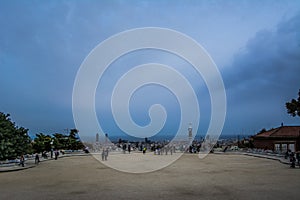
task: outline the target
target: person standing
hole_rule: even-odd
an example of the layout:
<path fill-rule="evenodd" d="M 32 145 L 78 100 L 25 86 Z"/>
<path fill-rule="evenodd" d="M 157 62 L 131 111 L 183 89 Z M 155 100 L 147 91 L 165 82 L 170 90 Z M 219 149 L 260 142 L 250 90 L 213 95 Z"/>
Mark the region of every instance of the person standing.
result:
<path fill-rule="evenodd" d="M 123 150 L 124 155 L 126 152 L 126 148 L 127 148 L 126 144 L 123 144 L 122 148 Z"/>
<path fill-rule="evenodd" d="M 38 153 L 36 153 L 35 156 L 35 164 L 39 164 L 39 162 L 40 162 Z"/>
<path fill-rule="evenodd" d="M 106 162 L 107 160 L 108 155 L 109 151 L 107 147 L 105 150 L 104 158 Z"/>
<path fill-rule="evenodd" d="M 131 145 L 129 144 L 127 145 L 128 151 L 129 155 L 131 151 Z"/>
<path fill-rule="evenodd" d="M 296 154 L 297 163 L 300 169 L 300 151 L 297 151 Z"/>
<path fill-rule="evenodd" d="M 24 166 L 25 159 L 23 153 L 20 158 L 20 164 L 23 168 Z"/>
<path fill-rule="evenodd" d="M 290 154 L 290 158 L 291 166 L 289 167 L 294 168 L 295 168 L 296 159 L 293 152 Z"/>
<path fill-rule="evenodd" d="M 55 160 L 57 160 L 59 155 L 59 151 L 57 150 L 55 150 Z"/>
<path fill-rule="evenodd" d="M 103 146 L 102 151 L 102 155 L 101 153 L 102 157 L 102 161 L 106 160 L 105 159 L 105 148 Z"/>

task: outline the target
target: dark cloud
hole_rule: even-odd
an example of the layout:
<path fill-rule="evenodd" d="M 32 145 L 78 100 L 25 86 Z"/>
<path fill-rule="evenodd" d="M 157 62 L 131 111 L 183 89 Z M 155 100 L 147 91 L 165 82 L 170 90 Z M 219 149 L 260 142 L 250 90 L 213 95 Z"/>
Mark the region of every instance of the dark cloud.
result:
<path fill-rule="evenodd" d="M 295 97 L 300 86 L 299 73 L 300 75 L 300 13 L 293 18 L 280 22 L 275 30 L 264 30 L 257 33 L 254 38 L 250 39 L 245 47 L 235 57 L 232 65 L 224 70 L 223 75 L 228 97 L 228 119 L 234 118 L 242 124 L 240 126 L 248 127 L 271 126 L 277 126 L 282 121 L 289 123 L 300 123 L 297 120 L 287 116 L 284 103 L 293 97 Z"/>
<path fill-rule="evenodd" d="M 295 1 L 283 2 L 244 2 L 229 1 L 217 3 L 213 2 L 175 2 L 171 4 L 167 1 L 133 1 L 129 3 L 124 1 L 49 1 L 45 2 L 37 1 L 0 1 L 0 111 L 10 113 L 20 125 L 27 127 L 34 133 L 40 130 L 60 130 L 64 128 L 74 126 L 71 107 L 73 83 L 80 64 L 91 50 L 102 41 L 114 34 L 132 28 L 148 26 L 156 26 L 170 28 L 180 31 L 192 37 L 203 45 L 212 56 L 218 65 L 223 66 L 231 60 L 233 52 L 258 30 L 267 27 L 273 27 L 286 12 L 290 17 L 299 7 L 299 3 Z M 284 117 L 291 119 L 285 113 L 284 102 L 295 97 L 300 86 L 298 81 L 299 67 L 299 16 L 284 21 L 273 31 L 260 31 L 235 58 L 232 66 L 222 69 L 228 97 L 228 118 L 226 126 L 237 127 L 251 127 L 251 122 L 254 127 L 277 123 L 279 124 Z M 256 115 L 262 116 L 261 124 L 257 123 Z M 265 112 L 276 113 L 266 118 Z M 210 106 L 204 102 L 205 109 L 209 110 Z M 187 72 L 191 78 L 192 72 Z"/>

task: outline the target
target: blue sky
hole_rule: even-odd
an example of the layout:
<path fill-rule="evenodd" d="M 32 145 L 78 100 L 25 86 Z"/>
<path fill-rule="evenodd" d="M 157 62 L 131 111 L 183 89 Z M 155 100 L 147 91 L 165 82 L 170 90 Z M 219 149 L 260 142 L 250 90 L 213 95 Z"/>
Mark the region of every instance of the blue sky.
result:
<path fill-rule="evenodd" d="M 17 125 L 29 128 L 31 135 L 41 132 L 48 133 L 65 132 L 65 129 L 75 127 L 72 114 L 72 91 L 77 72 L 81 64 L 90 51 L 107 38 L 122 31 L 134 28 L 147 27 L 161 27 L 177 30 L 193 38 L 205 48 L 216 64 L 222 75 L 227 95 L 227 114 L 223 134 L 253 134 L 263 128 L 278 127 L 282 122 L 287 125 L 299 125 L 299 118 L 292 118 L 286 114 L 285 102 L 296 97 L 300 84 L 299 78 L 300 70 L 300 2 L 296 1 L 6 1 L 0 0 L 0 112 L 10 113 Z M 121 65 L 131 66 L 154 61 L 175 65 L 190 79 L 197 91 L 201 113 L 200 132 L 205 132 L 210 116 L 210 108 L 209 95 L 203 82 L 197 82 L 199 77 L 190 70 L 183 68 L 186 64 L 181 60 L 165 53 L 148 51 L 147 50 L 127 55 L 117 60 L 100 83 L 97 90 L 96 99 L 98 116 L 106 132 L 118 134 L 119 130 L 109 113 L 109 96 L 113 84 L 122 71 L 117 68 Z M 150 105 L 161 102 L 171 114 L 164 130 L 172 132 L 178 125 L 178 103 L 172 94 L 160 87 L 154 86 L 145 87 L 142 91 L 136 93 L 131 104 L 132 116 L 137 124 L 144 125 L 148 123 L 147 110 Z"/>

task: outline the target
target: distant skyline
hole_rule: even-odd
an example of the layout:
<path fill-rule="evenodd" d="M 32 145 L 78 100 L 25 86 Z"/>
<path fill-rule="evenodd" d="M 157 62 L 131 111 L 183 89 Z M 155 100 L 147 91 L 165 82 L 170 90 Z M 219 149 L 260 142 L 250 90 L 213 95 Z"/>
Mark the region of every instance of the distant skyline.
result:
<path fill-rule="evenodd" d="M 300 1 L 266 1 L 204 1 L 89 1 L 18 1 L 0 0 L 0 112 L 9 113 L 18 126 L 28 128 L 31 136 L 39 133 L 52 134 L 57 132 L 66 133 L 66 129 L 75 128 L 72 112 L 72 94 L 73 86 L 78 69 L 88 54 L 101 42 L 113 35 L 129 29 L 147 27 L 161 27 L 179 31 L 191 37 L 204 47 L 216 64 L 223 78 L 227 97 L 227 115 L 222 135 L 247 135 L 254 134 L 263 128 L 267 129 L 283 125 L 300 125 L 300 118 L 288 116 L 284 103 L 296 97 L 300 86 L 299 76 L 300 72 Z M 210 107 L 209 94 L 203 81 L 199 81 L 199 75 L 189 68 L 188 64 L 172 54 L 150 50 L 141 50 L 121 57 L 113 63 L 98 85 L 96 96 L 97 115 L 107 133 L 111 135 L 118 135 L 121 131 L 114 122 L 110 110 L 110 95 L 114 84 L 122 74 L 134 66 L 151 62 L 163 63 L 173 66 L 187 77 L 197 92 L 201 114 L 201 120 L 198 132 L 204 134 L 207 128 L 210 117 Z M 130 105 L 133 121 L 142 126 L 149 124 L 148 107 L 156 103 L 162 103 L 170 117 L 166 123 L 165 132 L 173 132 L 177 127 L 180 119 L 177 99 L 163 87 L 148 84 L 134 94 Z"/>

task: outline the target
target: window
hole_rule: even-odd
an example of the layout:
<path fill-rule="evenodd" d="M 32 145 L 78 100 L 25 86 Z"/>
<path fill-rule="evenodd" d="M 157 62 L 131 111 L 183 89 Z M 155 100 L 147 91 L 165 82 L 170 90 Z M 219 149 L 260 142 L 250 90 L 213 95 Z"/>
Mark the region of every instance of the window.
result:
<path fill-rule="evenodd" d="M 275 149 L 274 147 L 275 151 L 276 152 L 280 152 L 281 151 L 280 144 L 275 144 Z"/>
<path fill-rule="evenodd" d="M 295 152 L 295 144 L 289 144 L 288 147 L 292 152 Z"/>
<path fill-rule="evenodd" d="M 286 152 L 288 148 L 287 149 L 288 145 L 286 144 L 282 144 L 282 149 L 281 150 L 282 152 Z"/>

